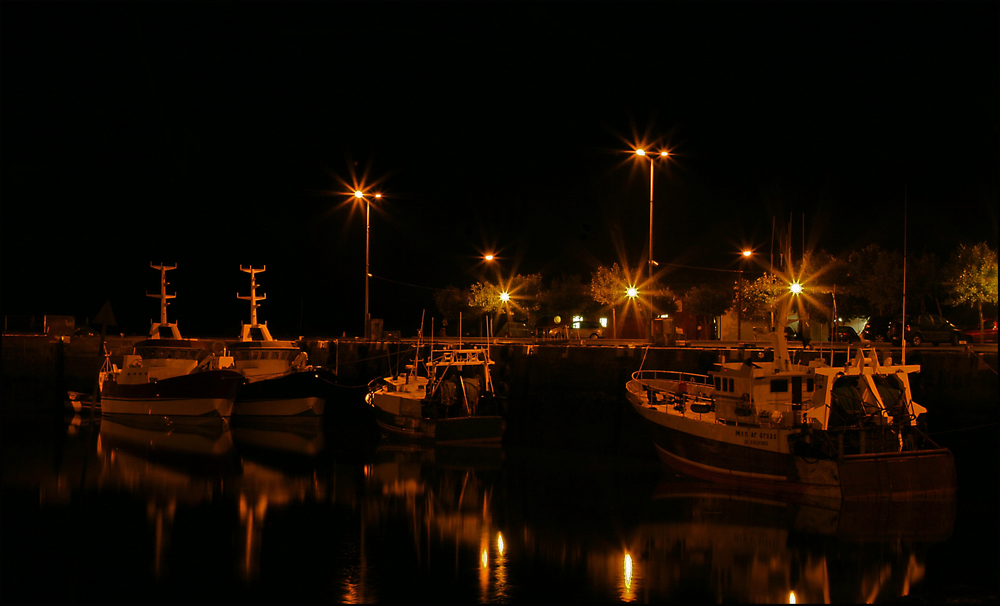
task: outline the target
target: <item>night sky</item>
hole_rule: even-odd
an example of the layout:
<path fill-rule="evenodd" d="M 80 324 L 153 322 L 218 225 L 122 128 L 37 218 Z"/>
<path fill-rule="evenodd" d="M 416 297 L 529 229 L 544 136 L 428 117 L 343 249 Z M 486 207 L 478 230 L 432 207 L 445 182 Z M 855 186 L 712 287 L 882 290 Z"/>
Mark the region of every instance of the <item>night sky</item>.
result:
<path fill-rule="evenodd" d="M 450 285 L 466 288 L 482 275 L 481 254 L 496 250 L 503 272 L 589 275 L 600 264 L 642 265 L 647 251 L 649 163 L 629 154 L 639 144 L 674 153 L 655 173 L 654 255 L 669 286 L 698 280 L 698 268 L 734 268 L 737 250 L 747 244 L 769 256 L 773 223 L 785 227 L 792 216 L 795 243 L 839 255 L 872 243 L 902 251 L 906 201 L 908 252 L 948 255 L 959 242 L 997 242 L 1000 53 L 997 3 L 322 3 L 2 3 L 2 289 L 4 315 L 71 314 L 92 319 L 108 299 L 123 331 L 141 333 L 157 315 L 158 276 L 149 262 L 179 265 L 167 276 L 176 299 L 169 312 L 186 336 L 235 336 L 248 316 L 249 277 L 239 267 L 262 267 L 260 316 L 278 335 L 355 336 L 363 330 L 365 215 L 347 196 L 355 184 L 384 194 L 371 219 L 371 312 L 391 329 L 414 334 L 423 309 L 437 316 L 430 293 Z"/>

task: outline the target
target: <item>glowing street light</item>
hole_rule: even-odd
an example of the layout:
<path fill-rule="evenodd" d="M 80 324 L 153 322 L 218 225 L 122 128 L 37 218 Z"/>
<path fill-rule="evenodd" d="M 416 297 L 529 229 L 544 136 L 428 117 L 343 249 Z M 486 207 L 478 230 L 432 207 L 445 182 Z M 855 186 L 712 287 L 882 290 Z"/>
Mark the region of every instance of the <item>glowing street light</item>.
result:
<path fill-rule="evenodd" d="M 626 294 L 627 296 L 634 299 L 638 295 L 638 291 L 636 287 L 632 286 L 631 286 L 627 289 Z"/>
<path fill-rule="evenodd" d="M 656 155 L 651 154 L 645 150 L 640 148 L 635 150 L 636 155 L 640 157 L 647 157 L 651 160 L 650 171 L 650 192 L 649 199 L 650 203 L 649 218 L 649 241 L 648 274 L 650 283 L 652 283 L 653 275 L 653 268 L 656 263 L 653 259 L 653 201 L 655 162 Z M 649 336 L 652 340 L 653 320 L 653 311 L 652 298 L 650 295 L 650 313 Z M 657 156 L 665 160 L 669 157 L 669 151 L 661 151 Z"/>
<path fill-rule="evenodd" d="M 802 292 L 803 288 L 801 284 L 797 282 L 794 282 L 789 285 L 790 291 L 794 294 L 799 294 Z"/>
<path fill-rule="evenodd" d="M 506 314 L 507 322 L 509 323 L 511 319 L 510 308 L 509 301 L 510 303 L 510 294 L 506 291 L 502 291 L 499 298 L 504 305 Z"/>
<path fill-rule="evenodd" d="M 367 341 L 371 336 L 371 330 L 369 308 L 369 293 L 370 265 L 369 248 L 370 240 L 370 215 L 371 203 L 360 190 L 355 190 L 354 195 L 357 200 L 363 200 L 366 205 L 366 246 L 365 269 L 365 292 L 364 315 L 365 315 L 364 336 Z M 380 199 L 383 194 L 375 194 L 373 198 Z"/>

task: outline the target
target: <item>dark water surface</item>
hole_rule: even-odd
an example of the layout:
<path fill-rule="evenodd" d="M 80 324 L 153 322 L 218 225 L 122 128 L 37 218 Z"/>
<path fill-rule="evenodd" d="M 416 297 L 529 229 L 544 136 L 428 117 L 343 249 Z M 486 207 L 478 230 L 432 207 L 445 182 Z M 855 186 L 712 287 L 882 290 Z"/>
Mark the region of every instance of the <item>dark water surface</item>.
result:
<path fill-rule="evenodd" d="M 2 602 L 16 602 L 721 602 L 993 602 L 997 601 L 998 535 L 996 426 L 951 434 L 959 476 L 959 496 L 954 501 L 898 504 L 797 504 L 727 493 L 711 485 L 665 474 L 654 460 L 521 446 L 487 449 L 417 449 L 383 441 L 368 447 L 347 446 L 321 425 L 303 421 L 245 427 L 183 424 L 153 425 L 90 418 L 44 414 L 6 419 L 3 426 Z"/>

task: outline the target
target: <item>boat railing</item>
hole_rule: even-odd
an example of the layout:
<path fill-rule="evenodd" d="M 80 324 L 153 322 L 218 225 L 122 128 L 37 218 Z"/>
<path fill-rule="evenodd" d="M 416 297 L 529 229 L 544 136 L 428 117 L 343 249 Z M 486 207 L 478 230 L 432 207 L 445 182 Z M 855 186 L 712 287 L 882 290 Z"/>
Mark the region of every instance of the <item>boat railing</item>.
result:
<path fill-rule="evenodd" d="M 711 378 L 706 375 L 677 371 L 659 370 L 639 370 L 632 373 L 632 379 L 645 383 L 652 381 L 663 382 L 668 382 L 689 383 L 701 386 L 711 386 Z"/>

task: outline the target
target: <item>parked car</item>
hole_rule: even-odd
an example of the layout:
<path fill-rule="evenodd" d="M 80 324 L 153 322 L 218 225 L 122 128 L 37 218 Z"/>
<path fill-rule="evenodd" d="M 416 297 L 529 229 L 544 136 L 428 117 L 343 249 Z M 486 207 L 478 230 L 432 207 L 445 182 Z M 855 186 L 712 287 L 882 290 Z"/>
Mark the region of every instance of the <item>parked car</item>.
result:
<path fill-rule="evenodd" d="M 548 327 L 546 334 L 547 338 L 602 338 L 606 329 L 600 323 L 588 321 L 579 321 L 571 323 Z"/>
<path fill-rule="evenodd" d="M 883 342 L 889 340 L 889 325 L 891 321 L 890 317 L 873 316 L 869 318 L 866 324 L 863 328 L 860 336 L 864 340 L 872 342 Z"/>
<path fill-rule="evenodd" d="M 522 322 L 515 322 L 511 321 L 504 324 L 496 334 L 497 337 L 526 338 L 533 336 L 532 331 L 526 323 Z"/>
<path fill-rule="evenodd" d="M 982 342 L 987 342 L 994 343 L 998 342 L 998 322 L 997 318 L 984 318 L 983 329 L 982 333 L 983 337 Z M 964 330 L 965 340 L 971 343 L 980 343 L 980 330 L 978 326 Z"/>
<path fill-rule="evenodd" d="M 853 327 L 847 326 L 836 326 L 834 334 L 834 340 L 838 342 L 860 342 L 861 338 Z"/>
<path fill-rule="evenodd" d="M 898 316 L 890 323 L 890 332 L 893 344 L 901 345 L 901 337 L 905 337 L 908 342 L 916 346 L 929 342 L 933 344 L 943 343 L 958 344 L 960 339 L 964 339 L 962 332 L 946 319 L 936 314 L 917 314 L 906 317 L 905 330 L 902 326 L 902 316 Z"/>

